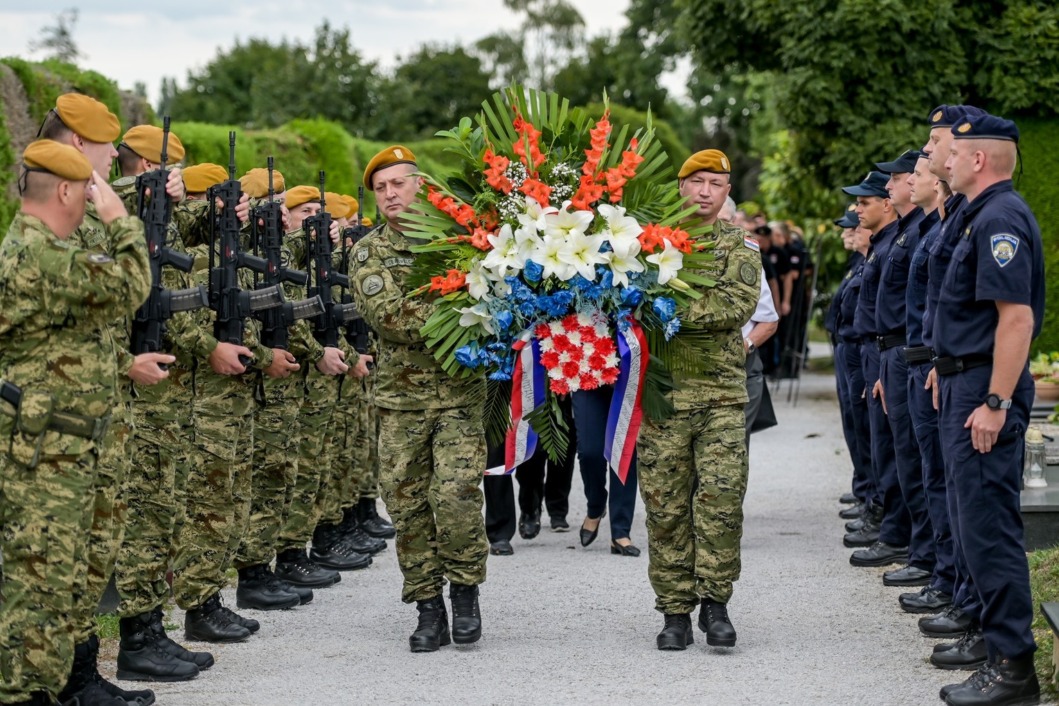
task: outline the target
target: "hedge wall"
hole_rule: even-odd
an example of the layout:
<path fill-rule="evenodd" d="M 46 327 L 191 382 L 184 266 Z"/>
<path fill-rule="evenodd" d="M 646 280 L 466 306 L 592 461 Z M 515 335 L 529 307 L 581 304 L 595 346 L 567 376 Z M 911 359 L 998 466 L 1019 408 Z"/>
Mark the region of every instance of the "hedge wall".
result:
<path fill-rule="evenodd" d="M 1020 144 L 1024 172 L 1020 181 L 1016 172 L 1016 187 L 1024 196 L 1034 211 L 1041 229 L 1045 256 L 1046 304 L 1044 321 L 1041 334 L 1034 344 L 1034 351 L 1059 351 L 1059 178 L 1059 122 L 1052 120 L 1019 119 L 1018 123 L 1021 135 Z"/>

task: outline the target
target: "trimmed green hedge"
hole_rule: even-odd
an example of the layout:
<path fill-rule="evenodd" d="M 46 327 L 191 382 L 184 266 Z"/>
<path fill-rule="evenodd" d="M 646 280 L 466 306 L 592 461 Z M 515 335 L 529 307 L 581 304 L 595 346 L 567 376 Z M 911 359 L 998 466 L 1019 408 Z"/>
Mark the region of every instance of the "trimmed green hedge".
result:
<path fill-rule="evenodd" d="M 1059 182 L 1055 179 L 1059 171 L 1059 122 L 1054 120 L 1032 119 L 1017 119 L 1021 135 L 1020 142 L 1024 172 L 1020 181 L 1016 172 L 1016 187 L 1024 196 L 1033 210 L 1040 226 L 1044 245 L 1046 292 L 1045 315 L 1041 334 L 1033 346 L 1034 352 L 1059 350 Z"/>
<path fill-rule="evenodd" d="M 11 136 L 7 129 L 4 111 L 0 109 L 0 241 L 3 238 L 9 224 L 18 208 L 18 203 L 7 196 L 9 186 L 16 177 L 11 167 L 17 161 L 11 142 Z"/>

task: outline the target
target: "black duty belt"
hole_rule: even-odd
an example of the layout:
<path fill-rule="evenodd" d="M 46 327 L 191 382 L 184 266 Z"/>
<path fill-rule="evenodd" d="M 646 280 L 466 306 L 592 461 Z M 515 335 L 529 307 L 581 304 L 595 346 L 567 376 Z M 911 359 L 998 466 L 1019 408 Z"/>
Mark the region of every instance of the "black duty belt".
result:
<path fill-rule="evenodd" d="M 904 332 L 900 332 L 876 337 L 876 342 L 880 352 L 882 352 L 897 346 L 902 346 L 907 344 L 906 336 Z"/>
<path fill-rule="evenodd" d="M 987 366 L 992 364 L 993 360 L 992 355 L 977 354 L 961 357 L 936 357 L 933 362 L 938 375 L 945 376 L 953 375 L 962 372 L 975 368 Z"/>
<path fill-rule="evenodd" d="M 98 441 L 105 435 L 110 420 L 109 416 L 98 418 L 89 417 L 71 412 L 54 411 L 48 422 L 47 428 L 60 433 Z M 0 399 L 7 402 L 17 410 L 21 404 L 22 390 L 17 385 L 3 380 L 0 384 Z"/>
<path fill-rule="evenodd" d="M 933 360 L 934 356 L 933 349 L 927 346 L 918 346 L 914 347 L 907 347 L 902 350 L 902 354 L 907 364 L 912 365 L 919 365 L 929 363 Z"/>

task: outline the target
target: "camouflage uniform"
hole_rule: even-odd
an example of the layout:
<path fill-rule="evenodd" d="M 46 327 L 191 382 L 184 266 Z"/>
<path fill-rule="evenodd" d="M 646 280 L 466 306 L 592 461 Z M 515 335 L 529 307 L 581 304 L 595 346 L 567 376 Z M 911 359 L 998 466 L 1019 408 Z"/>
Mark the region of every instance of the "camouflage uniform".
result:
<path fill-rule="evenodd" d="M 639 435 L 640 487 L 645 506 L 649 548 L 649 578 L 657 596 L 656 609 L 667 614 L 690 614 L 703 598 L 727 604 L 740 571 L 740 542 L 742 531 L 742 505 L 748 474 L 744 412 L 747 395 L 745 385 L 745 355 L 740 328 L 750 317 L 759 298 L 760 253 L 744 243 L 743 230 L 719 221 L 714 226 L 716 260 L 703 273 L 717 281 L 715 288 L 704 290 L 702 298 L 693 302 L 684 318 L 711 331 L 718 350 L 710 356 L 708 373 L 703 379 L 681 380 L 681 389 L 671 394 L 676 413 L 662 422 L 647 422 Z"/>
<path fill-rule="evenodd" d="M 480 488 L 486 457 L 481 401 L 484 397 L 484 381 L 478 377 L 456 381 L 442 370 L 419 332 L 434 306 L 426 299 L 408 299 L 408 277 L 414 257 L 410 241 L 387 225 L 365 237 L 356 247 L 351 264 L 352 289 L 358 310 L 379 336 L 374 397 L 378 418 L 378 445 L 381 493 L 397 531 L 396 548 L 404 579 L 402 598 L 407 603 L 438 597 L 447 578 L 455 584 L 476 585 L 485 581 L 488 547 L 482 513 L 483 498 Z"/>
<path fill-rule="evenodd" d="M 0 434 L 11 439 L 0 461 L 0 547 L 5 566 L 0 605 L 0 702 L 20 701 L 43 689 L 55 695 L 69 678 L 77 632 L 75 608 L 84 603 L 87 586 L 87 554 L 102 436 L 98 426 L 90 438 L 59 431 L 48 422 L 47 407 L 95 421 L 109 417 L 118 401 L 118 360 L 107 328 L 116 318 L 132 314 L 149 294 L 150 277 L 142 223 L 134 217 L 120 217 L 106 227 L 103 248 L 113 256 L 88 251 L 55 237 L 39 218 L 17 214 L 0 249 L 0 377 L 22 388 L 22 407 L 16 424 L 10 404 L 0 401 Z"/>

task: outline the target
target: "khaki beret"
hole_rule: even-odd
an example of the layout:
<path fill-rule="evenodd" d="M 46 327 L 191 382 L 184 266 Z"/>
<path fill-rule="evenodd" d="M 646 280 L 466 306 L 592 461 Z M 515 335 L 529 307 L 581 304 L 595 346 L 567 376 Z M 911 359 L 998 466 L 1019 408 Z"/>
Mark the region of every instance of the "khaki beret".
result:
<path fill-rule="evenodd" d="M 189 193 L 204 193 L 211 187 L 228 180 L 228 170 L 214 163 L 202 163 L 185 168 L 182 172 L 184 182 L 186 189 Z"/>
<path fill-rule="evenodd" d="M 285 200 L 285 204 L 288 209 L 294 208 L 309 202 L 320 200 L 320 192 L 317 187 L 302 185 L 298 185 L 286 191 Z"/>
<path fill-rule="evenodd" d="M 76 148 L 53 141 L 44 139 L 32 142 L 26 148 L 23 155 L 23 161 L 26 167 L 31 170 L 48 172 L 61 178 L 76 181 L 86 180 L 91 176 L 93 169 L 87 158 Z"/>
<path fill-rule="evenodd" d="M 259 167 L 251 169 L 239 179 L 242 191 L 252 198 L 265 198 L 268 194 L 268 169 Z M 274 194 L 281 194 L 285 189 L 285 181 L 282 173 L 274 169 L 272 174 Z"/>
<path fill-rule="evenodd" d="M 684 178 L 698 171 L 705 171 L 713 173 L 730 174 L 730 162 L 725 154 L 719 150 L 709 149 L 694 154 L 685 161 L 678 174 L 678 178 Z"/>
<path fill-rule="evenodd" d="M 412 151 L 402 145 L 393 145 L 381 151 L 370 160 L 365 169 L 363 182 L 366 188 L 373 189 L 372 178 L 375 172 L 396 164 L 409 164 L 416 165 L 416 158 Z"/>
<path fill-rule="evenodd" d="M 326 210 L 335 218 L 347 218 L 352 214 L 347 203 L 343 199 L 341 195 L 335 192 L 325 192 L 324 196 L 326 204 Z"/>
<path fill-rule="evenodd" d="M 122 138 L 121 144 L 123 144 L 141 157 L 153 163 L 161 164 L 161 151 L 164 132 L 162 128 L 150 125 L 141 125 L 129 129 Z M 185 150 L 180 139 L 171 131 L 166 142 L 168 163 L 180 162 L 185 157 Z"/>
<path fill-rule="evenodd" d="M 368 217 L 362 217 L 361 222 L 362 225 L 366 227 L 371 227 L 373 224 L 372 220 Z"/>
<path fill-rule="evenodd" d="M 345 202 L 350 209 L 349 218 L 355 215 L 358 213 L 360 204 L 355 197 L 348 195 L 341 195 L 338 197 Z"/>
<path fill-rule="evenodd" d="M 74 93 L 69 93 L 57 97 L 55 111 L 65 125 L 78 135 L 87 140 L 98 143 L 113 143 L 120 134 L 120 124 L 118 118 L 101 102 L 86 95 Z"/>

